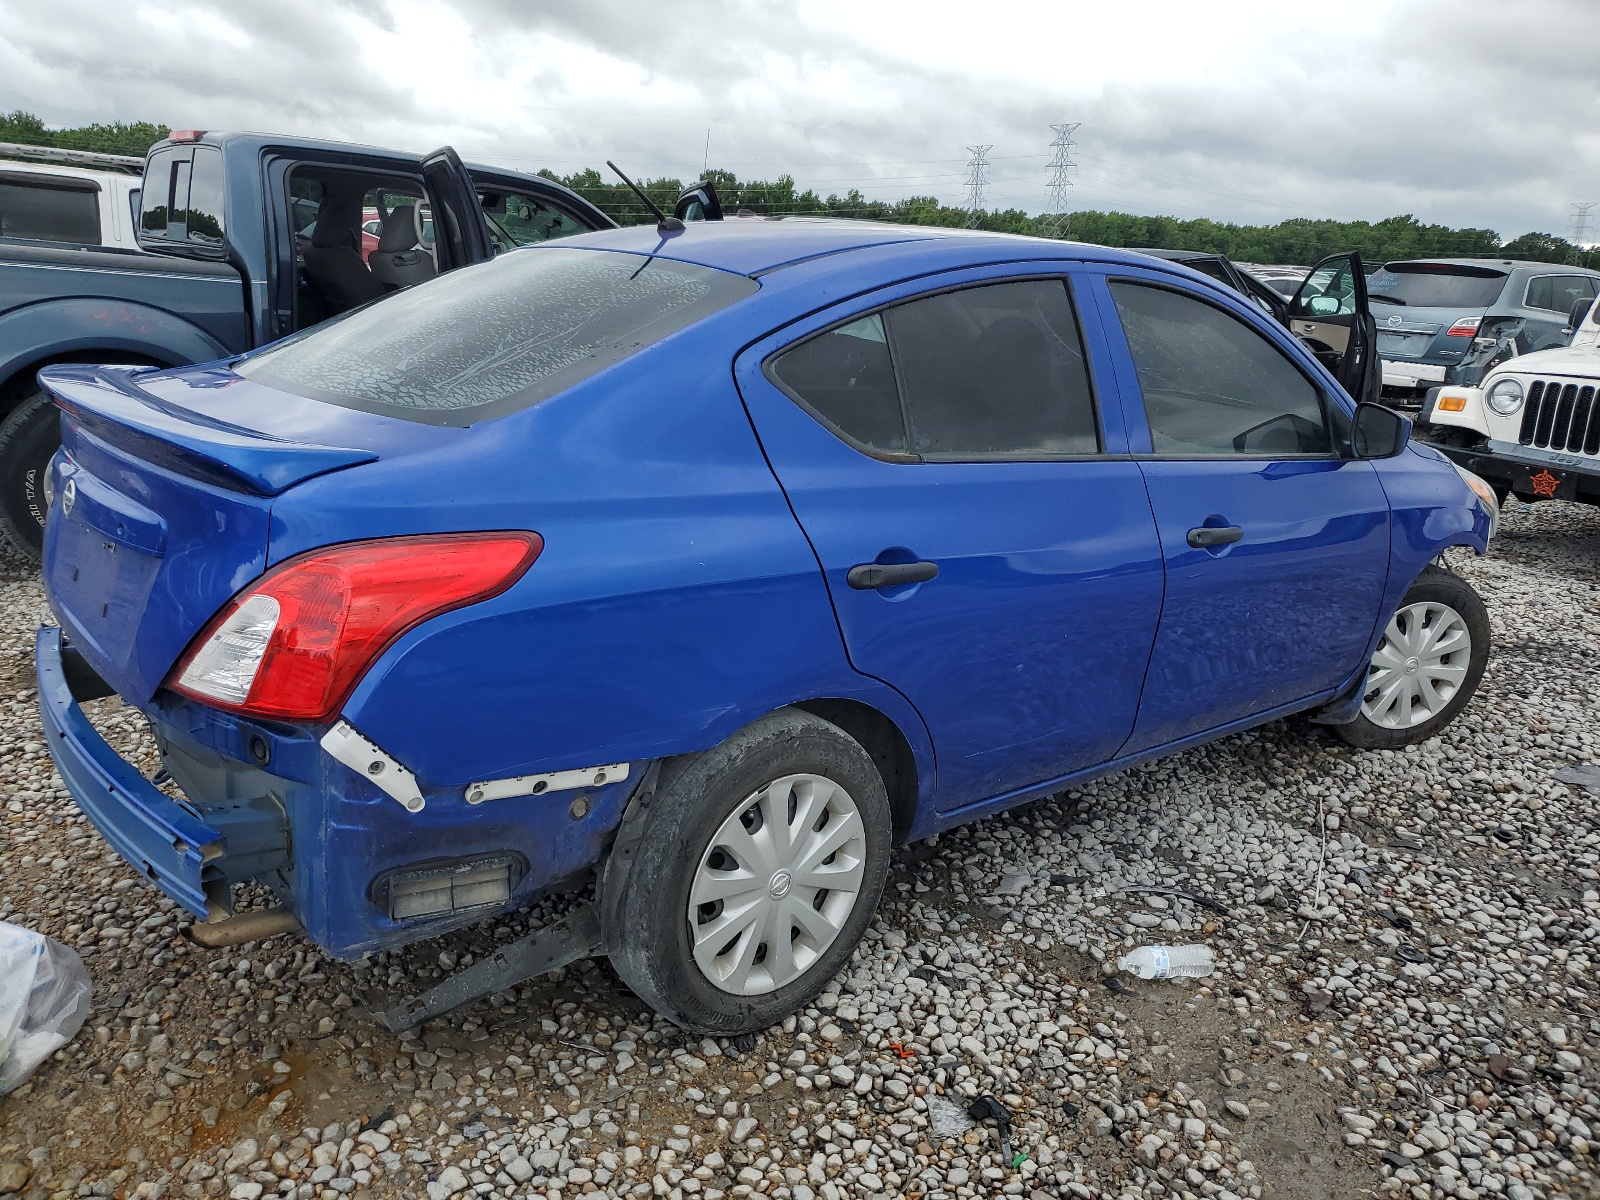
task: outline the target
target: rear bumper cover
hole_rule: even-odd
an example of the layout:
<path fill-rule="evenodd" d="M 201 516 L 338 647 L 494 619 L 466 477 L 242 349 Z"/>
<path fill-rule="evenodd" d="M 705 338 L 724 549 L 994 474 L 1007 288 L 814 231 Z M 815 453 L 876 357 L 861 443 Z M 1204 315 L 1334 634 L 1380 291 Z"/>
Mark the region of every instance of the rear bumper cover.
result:
<path fill-rule="evenodd" d="M 168 796 L 119 755 L 91 725 L 79 702 L 113 693 L 55 628 L 44 628 L 35 642 L 40 706 L 50 751 L 67 789 L 104 838 L 134 869 L 195 916 L 206 919 L 231 910 L 231 885 L 251 879 L 266 885 L 316 943 L 335 957 L 347 959 L 429 938 L 526 904 L 600 861 L 640 775 L 636 772 L 616 783 L 469 803 L 462 788 L 426 787 L 426 807 L 414 813 L 319 747 L 315 731 L 262 725 L 170 696 L 144 708 L 168 767 L 188 800 Z M 396 918 L 383 903 L 385 885 L 399 873 L 427 873 L 489 856 L 517 857 L 524 865 L 506 902 L 458 909 L 437 917 Z M 264 737 L 271 771 L 252 765 L 248 745 Z"/>
<path fill-rule="evenodd" d="M 226 882 L 216 862 L 224 852 L 223 833 L 145 779 L 100 736 L 83 713 L 69 677 L 69 661 L 76 680 L 86 679 L 74 653 L 64 647 L 59 628 L 40 628 L 36 641 L 36 666 L 41 714 L 49 751 L 66 786 L 90 821 L 117 853 L 189 912 L 204 918 Z M 77 690 L 87 698 L 90 694 L 81 681 Z"/>

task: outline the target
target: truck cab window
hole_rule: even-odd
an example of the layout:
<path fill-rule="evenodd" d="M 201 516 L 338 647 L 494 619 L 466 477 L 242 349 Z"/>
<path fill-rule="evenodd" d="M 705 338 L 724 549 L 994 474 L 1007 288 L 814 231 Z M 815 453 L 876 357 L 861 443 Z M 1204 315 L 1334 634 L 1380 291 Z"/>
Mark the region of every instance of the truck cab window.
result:
<path fill-rule="evenodd" d="M 169 149 L 152 154 L 147 162 L 140 196 L 141 204 L 137 225 L 139 236 L 166 239 L 174 202 L 173 192 L 178 151 Z M 186 195 L 178 203 L 187 204 Z"/>
<path fill-rule="evenodd" d="M 224 192 L 223 161 L 221 151 L 208 146 L 199 146 L 195 149 L 188 190 L 186 232 L 188 242 L 207 247 L 222 247 L 224 231 Z"/>

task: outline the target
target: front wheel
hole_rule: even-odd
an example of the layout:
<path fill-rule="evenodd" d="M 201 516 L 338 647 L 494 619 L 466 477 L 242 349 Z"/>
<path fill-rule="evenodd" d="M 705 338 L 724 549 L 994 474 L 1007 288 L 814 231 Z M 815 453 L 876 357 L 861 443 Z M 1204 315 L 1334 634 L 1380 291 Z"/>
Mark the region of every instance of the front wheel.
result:
<path fill-rule="evenodd" d="M 49 505 L 46 486 L 49 464 L 60 443 L 59 414 L 42 390 L 27 395 L 0 423 L 0 535 L 29 562 L 37 563 L 41 556 L 45 523 Z"/>
<path fill-rule="evenodd" d="M 1487 612 L 1483 600 L 1468 583 L 1451 573 L 1430 565 L 1408 591 L 1389 623 L 1372 657 L 1360 712 L 1354 723 L 1334 727 L 1351 744 L 1364 749 L 1392 749 L 1424 741 L 1448 725 L 1464 709 L 1477 688 L 1487 664 L 1491 638 Z"/>
<path fill-rule="evenodd" d="M 799 710 L 782 710 L 752 724 L 714 749 L 665 767 L 626 877 L 605 881 L 608 949 L 615 971 L 641 998 L 677 1024 L 698 1033 L 733 1035 L 764 1029 L 809 1003 L 845 965 L 872 918 L 886 877 L 891 849 L 891 817 L 884 783 L 864 747 L 834 725 Z"/>

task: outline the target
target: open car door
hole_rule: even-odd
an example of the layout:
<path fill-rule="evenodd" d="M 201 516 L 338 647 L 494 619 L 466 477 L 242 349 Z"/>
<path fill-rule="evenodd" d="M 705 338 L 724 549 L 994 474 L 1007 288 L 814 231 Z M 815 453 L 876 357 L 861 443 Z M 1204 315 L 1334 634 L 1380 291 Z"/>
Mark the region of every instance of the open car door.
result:
<path fill-rule="evenodd" d="M 1290 302 L 1288 312 L 1290 330 L 1310 348 L 1356 402 L 1379 400 L 1380 375 L 1376 351 L 1376 326 L 1369 309 L 1365 275 L 1360 255 L 1354 252 L 1330 256 L 1317 263 Z"/>
<path fill-rule="evenodd" d="M 430 195 L 443 210 L 434 216 L 434 242 L 440 258 L 438 269 L 442 271 L 489 259 L 495 252 L 483 215 L 475 184 L 465 165 L 453 148 L 446 146 L 431 153 L 422 160 L 422 171 Z"/>
<path fill-rule="evenodd" d="M 708 180 L 699 180 L 681 191 L 675 203 L 673 215 L 682 221 L 723 220 L 723 210 L 714 185 Z"/>

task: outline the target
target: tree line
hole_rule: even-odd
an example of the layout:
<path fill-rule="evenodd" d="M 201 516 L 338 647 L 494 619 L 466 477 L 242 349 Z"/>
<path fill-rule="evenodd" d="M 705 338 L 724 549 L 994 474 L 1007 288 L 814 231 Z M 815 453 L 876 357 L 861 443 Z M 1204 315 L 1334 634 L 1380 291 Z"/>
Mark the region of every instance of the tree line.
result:
<path fill-rule="evenodd" d="M 1296 218 L 1265 226 L 1114 212 L 1076 211 L 1066 216 L 1064 237 L 1111 247 L 1177 249 L 1221 253 L 1240 262 L 1309 264 L 1331 253 L 1357 250 L 1367 262 L 1430 257 L 1508 257 L 1550 262 L 1569 262 L 1600 270 L 1600 250 L 1583 250 L 1552 234 L 1532 231 L 1505 242 L 1494 230 L 1425 224 L 1409 213 L 1376 222 Z M 934 196 L 914 196 L 895 201 L 867 200 L 857 189 L 824 197 L 812 189 L 801 190 L 788 173 L 769 181 L 740 180 L 733 172 L 712 168 L 703 176 L 714 184 L 727 215 L 742 210 L 765 216 L 823 216 L 959 228 L 973 223 L 967 209 L 943 204 Z M 148 122 L 96 124 L 70 129 L 49 129 L 39 117 L 21 110 L 0 115 L 0 141 L 141 156 L 169 130 Z M 622 225 L 653 221 L 648 210 L 623 183 L 591 168 L 564 175 L 543 168 L 538 172 L 583 196 Z M 979 212 L 975 226 L 984 230 L 1042 236 L 1062 236 L 1059 218 L 1008 209 Z M 686 181 L 664 177 L 638 181 L 658 207 L 669 211 Z"/>
<path fill-rule="evenodd" d="M 147 122 L 98 124 L 66 129 L 50 129 L 35 115 L 20 110 L 0 114 L 0 142 L 53 147 L 82 151 L 143 157 L 151 145 L 165 138 L 169 132 L 168 127 Z"/>

